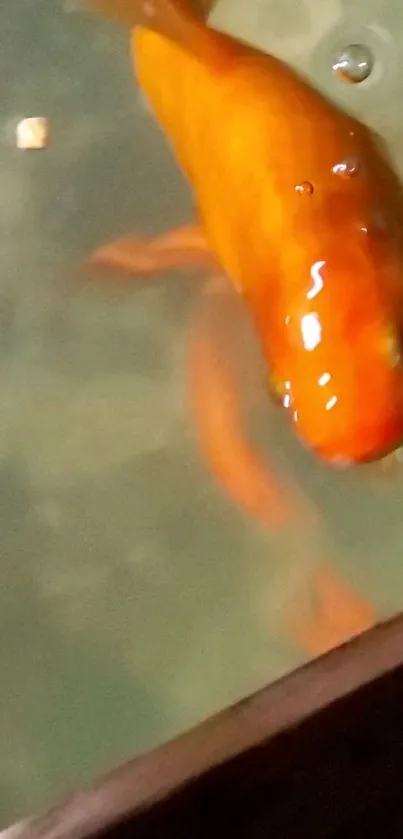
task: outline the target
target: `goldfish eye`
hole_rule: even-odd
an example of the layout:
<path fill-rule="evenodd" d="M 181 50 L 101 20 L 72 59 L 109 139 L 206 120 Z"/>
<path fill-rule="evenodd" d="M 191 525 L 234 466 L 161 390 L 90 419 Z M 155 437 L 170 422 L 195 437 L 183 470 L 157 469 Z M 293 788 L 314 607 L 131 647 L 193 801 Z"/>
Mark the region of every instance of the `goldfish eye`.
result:
<path fill-rule="evenodd" d="M 396 237 L 398 233 L 394 219 L 387 213 L 381 210 L 375 210 L 371 215 L 361 226 L 361 231 L 369 236 L 373 240 L 374 244 L 391 246 L 390 245 L 392 241 Z"/>
<path fill-rule="evenodd" d="M 390 226 L 389 221 L 386 215 L 381 211 L 377 210 L 373 213 L 372 220 L 372 229 L 376 232 L 382 234 L 386 234 L 390 231 Z"/>
<path fill-rule="evenodd" d="M 385 354 L 388 358 L 392 367 L 398 367 L 402 362 L 402 343 L 401 336 L 395 328 L 391 326 L 388 326 L 385 331 L 382 340 L 382 348 Z"/>

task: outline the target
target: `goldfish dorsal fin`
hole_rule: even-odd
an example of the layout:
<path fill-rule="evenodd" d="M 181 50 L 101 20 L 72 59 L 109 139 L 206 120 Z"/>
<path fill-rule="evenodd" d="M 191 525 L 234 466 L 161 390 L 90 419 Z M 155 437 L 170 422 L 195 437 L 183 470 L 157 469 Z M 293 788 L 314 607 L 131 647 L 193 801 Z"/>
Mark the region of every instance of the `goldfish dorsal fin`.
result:
<path fill-rule="evenodd" d="M 215 0 L 81 0 L 83 8 L 90 9 L 117 20 L 131 28 L 138 26 L 153 29 L 168 37 L 177 40 L 182 40 L 184 32 L 188 26 L 206 19 L 211 9 L 215 4 Z"/>

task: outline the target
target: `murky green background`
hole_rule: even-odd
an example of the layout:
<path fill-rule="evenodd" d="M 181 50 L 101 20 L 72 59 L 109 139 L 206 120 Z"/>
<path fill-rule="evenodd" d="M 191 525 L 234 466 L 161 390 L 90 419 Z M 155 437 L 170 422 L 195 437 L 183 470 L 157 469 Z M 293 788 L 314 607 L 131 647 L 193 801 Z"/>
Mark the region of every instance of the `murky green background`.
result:
<path fill-rule="evenodd" d="M 133 81 L 126 39 L 119 29 L 82 15 L 67 13 L 62 0 L 3 0 L 0 6 L 0 257 L 0 675 L 0 827 L 36 808 L 137 752 L 147 749 L 295 666 L 304 657 L 281 630 L 280 615 L 303 590 L 318 538 L 302 527 L 280 539 L 263 532 L 233 507 L 214 482 L 199 453 L 186 403 L 186 339 L 199 281 L 184 275 L 119 292 L 112 286 L 81 284 L 79 264 L 94 247 L 115 235 L 131 231 L 157 233 L 192 218 L 189 193 Z M 398 2 L 222 0 L 214 17 L 217 24 L 303 66 L 328 91 L 357 110 L 385 133 L 394 151 L 401 151 L 403 33 L 397 41 Z M 365 477 L 330 474 L 293 440 L 282 419 L 265 401 L 258 432 L 261 448 L 278 463 L 279 475 L 293 475 L 322 513 L 321 552 L 336 563 L 345 580 L 377 605 L 379 615 L 389 615 L 403 604 L 403 480 L 384 485 Z M 371 44 L 378 61 L 374 80 L 355 88 L 338 88 L 331 76 L 331 56 L 337 45 L 359 40 Z M 16 151 L 13 133 L 19 118 L 46 115 L 51 124 L 51 145 L 41 153 Z"/>

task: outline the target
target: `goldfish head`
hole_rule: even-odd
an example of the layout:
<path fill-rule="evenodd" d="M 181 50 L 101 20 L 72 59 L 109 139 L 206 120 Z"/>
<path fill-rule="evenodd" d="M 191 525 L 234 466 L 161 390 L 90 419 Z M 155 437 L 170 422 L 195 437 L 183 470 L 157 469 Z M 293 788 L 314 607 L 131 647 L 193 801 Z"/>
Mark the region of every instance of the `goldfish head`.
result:
<path fill-rule="evenodd" d="M 276 380 L 280 382 L 282 400 L 300 437 L 325 460 L 341 465 L 376 460 L 399 447 L 403 441 L 403 196 L 402 187 L 381 141 L 361 124 L 346 121 L 339 134 L 330 132 L 313 169 L 312 190 L 298 194 L 292 204 L 289 246 L 282 258 L 280 298 L 276 321 L 282 324 L 274 352 L 272 367 Z"/>
<path fill-rule="evenodd" d="M 324 459 L 336 465 L 345 465 L 377 459 L 400 446 L 403 440 L 403 262 L 397 254 L 374 252 L 362 233 L 363 244 L 352 241 L 329 254 L 328 258 L 314 261 L 309 268 L 310 283 L 303 295 L 293 297 L 285 315 L 286 351 L 282 362 L 282 399 L 299 436 Z"/>

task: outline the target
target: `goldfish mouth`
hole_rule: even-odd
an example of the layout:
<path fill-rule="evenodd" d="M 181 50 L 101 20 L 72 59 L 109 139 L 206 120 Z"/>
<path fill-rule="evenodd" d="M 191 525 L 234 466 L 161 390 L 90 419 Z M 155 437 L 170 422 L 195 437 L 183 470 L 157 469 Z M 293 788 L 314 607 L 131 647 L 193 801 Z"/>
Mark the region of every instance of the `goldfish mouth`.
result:
<path fill-rule="evenodd" d="M 338 435 L 330 433 L 325 424 L 318 423 L 312 434 L 312 429 L 302 427 L 298 413 L 296 421 L 292 422 L 294 432 L 304 447 L 309 450 L 321 461 L 330 468 L 339 471 L 344 471 L 362 465 L 367 465 L 381 461 L 394 453 L 399 452 L 398 458 L 403 464 L 403 405 L 399 405 L 399 410 L 393 411 L 386 421 L 385 419 L 366 425 L 362 421 L 351 426 L 347 425 L 345 429 L 340 428 Z"/>
<path fill-rule="evenodd" d="M 316 452 L 320 459 L 330 467 L 339 471 L 346 471 L 354 467 L 364 466 L 388 460 L 393 456 L 399 462 L 403 463 L 403 433 L 402 431 L 396 439 L 379 447 L 375 447 L 358 455 L 353 456 L 349 456 L 341 454 L 329 454 L 317 448 Z"/>

